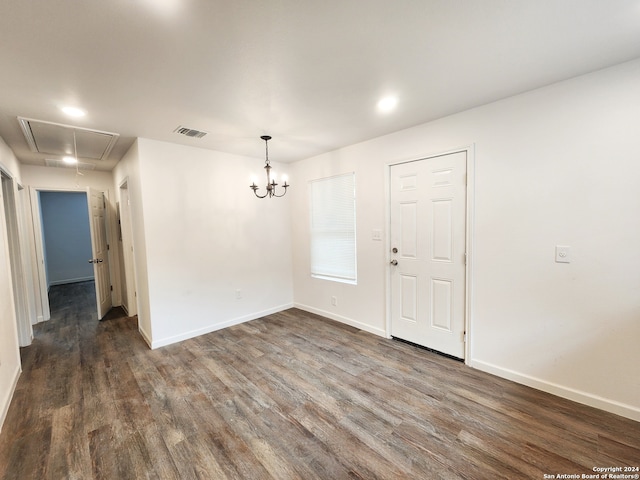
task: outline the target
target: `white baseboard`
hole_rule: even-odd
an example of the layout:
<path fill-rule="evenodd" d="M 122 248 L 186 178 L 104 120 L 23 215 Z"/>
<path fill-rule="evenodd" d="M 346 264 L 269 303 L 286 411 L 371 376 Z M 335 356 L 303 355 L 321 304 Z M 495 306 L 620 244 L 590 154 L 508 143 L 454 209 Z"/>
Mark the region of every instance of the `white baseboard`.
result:
<path fill-rule="evenodd" d="M 14 373 L 14 377 L 11 383 L 10 387 L 6 393 L 0 401 L 1 402 L 0 407 L 0 434 L 12 399 L 21 373 L 21 367 L 22 366 L 18 365 Z"/>
<path fill-rule="evenodd" d="M 87 277 L 80 277 L 76 278 L 59 280 L 50 282 L 49 284 L 49 288 L 52 286 L 68 284 L 77 283 L 94 280 L 94 276 L 91 276 Z"/>
<path fill-rule="evenodd" d="M 240 317 L 235 318 L 194 330 L 177 335 L 158 340 L 150 341 L 152 342 L 147 341 L 152 349 L 158 348 L 182 341 L 219 330 L 253 320 L 294 307 L 292 303 L 282 305 Z"/>
<path fill-rule="evenodd" d="M 151 349 L 153 349 L 152 344 L 152 342 L 150 338 L 150 336 L 139 324 L 138 328 L 139 332 L 143 338 L 143 339 Z"/>
<path fill-rule="evenodd" d="M 368 325 L 355 320 L 313 307 L 306 305 L 295 303 L 293 307 L 315 314 L 346 324 L 364 331 L 387 338 L 385 330 Z"/>
<path fill-rule="evenodd" d="M 521 384 L 564 398 L 612 413 L 629 418 L 636 421 L 640 421 L 640 408 L 619 402 L 582 391 L 574 389 L 537 378 L 485 362 L 478 360 L 472 360 L 469 364 L 472 367 Z"/>

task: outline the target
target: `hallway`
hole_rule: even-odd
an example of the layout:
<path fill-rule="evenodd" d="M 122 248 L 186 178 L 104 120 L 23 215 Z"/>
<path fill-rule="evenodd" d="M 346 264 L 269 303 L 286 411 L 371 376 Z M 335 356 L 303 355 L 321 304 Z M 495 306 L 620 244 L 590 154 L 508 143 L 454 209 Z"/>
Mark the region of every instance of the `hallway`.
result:
<path fill-rule="evenodd" d="M 94 281 L 52 286 L 49 293 L 52 319 L 34 326 L 34 341 L 30 347 L 21 348 L 22 372 L 0 438 L 0 478 L 30 479 L 41 478 L 92 478 L 85 425 L 90 425 L 89 416 L 96 421 L 107 413 L 102 402 L 110 387 L 107 378 L 109 359 L 121 355 L 114 350 L 123 346 L 117 342 L 122 336 L 113 334 L 114 329 L 137 331 L 136 319 L 126 318 L 118 307 L 107 314 L 102 322 L 97 320 Z M 142 339 L 135 333 L 129 337 L 135 349 L 149 350 Z"/>

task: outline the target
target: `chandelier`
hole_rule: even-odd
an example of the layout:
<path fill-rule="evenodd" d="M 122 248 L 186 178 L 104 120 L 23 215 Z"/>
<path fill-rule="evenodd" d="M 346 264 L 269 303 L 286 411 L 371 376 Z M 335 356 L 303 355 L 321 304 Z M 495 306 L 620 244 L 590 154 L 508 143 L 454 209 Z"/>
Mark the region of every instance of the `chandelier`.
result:
<path fill-rule="evenodd" d="M 271 179 L 271 170 L 272 168 L 268 156 L 268 141 L 273 137 L 266 135 L 259 137 L 265 141 L 265 167 L 267 179 L 266 189 L 266 193 L 263 195 L 259 195 L 257 191 L 259 187 L 255 184 L 254 180 L 250 186 L 250 187 L 258 198 L 273 197 L 282 197 L 286 194 L 287 188 L 291 185 L 288 185 L 285 179 L 282 186 L 284 190 L 280 195 L 276 194 L 276 188 L 278 185 L 275 180 L 275 178 Z"/>

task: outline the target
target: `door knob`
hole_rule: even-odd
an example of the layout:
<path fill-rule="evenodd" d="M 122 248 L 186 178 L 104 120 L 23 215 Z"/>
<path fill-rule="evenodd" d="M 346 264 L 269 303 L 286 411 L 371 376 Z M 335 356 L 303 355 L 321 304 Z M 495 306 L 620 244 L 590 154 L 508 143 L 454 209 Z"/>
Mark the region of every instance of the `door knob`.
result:
<path fill-rule="evenodd" d="M 88 262 L 89 263 L 93 264 L 94 262 L 95 264 L 95 260 L 93 259 L 89 259 Z"/>
<path fill-rule="evenodd" d="M 390 264 L 396 266 L 398 263 L 398 261 L 394 259 L 394 260 L 391 261 Z"/>
<path fill-rule="evenodd" d="M 398 250 L 395 246 L 392 250 L 393 253 L 398 253 Z"/>

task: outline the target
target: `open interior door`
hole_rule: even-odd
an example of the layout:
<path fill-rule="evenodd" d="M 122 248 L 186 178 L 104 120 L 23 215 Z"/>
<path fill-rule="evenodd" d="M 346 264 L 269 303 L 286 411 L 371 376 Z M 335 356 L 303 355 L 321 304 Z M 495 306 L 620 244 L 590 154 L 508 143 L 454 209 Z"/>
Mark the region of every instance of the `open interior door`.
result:
<path fill-rule="evenodd" d="M 104 196 L 102 192 L 88 187 L 87 192 L 88 206 L 90 221 L 90 228 L 92 252 L 93 258 L 88 261 L 93 264 L 94 272 L 98 319 L 102 319 L 110 309 L 112 305 L 111 290 L 108 256 L 108 247 L 106 229 L 106 217 Z"/>

